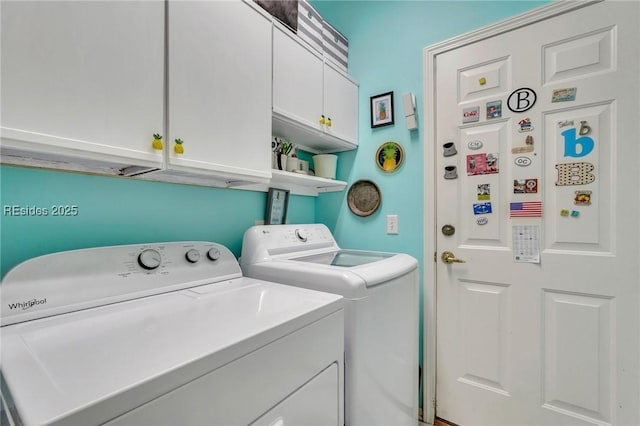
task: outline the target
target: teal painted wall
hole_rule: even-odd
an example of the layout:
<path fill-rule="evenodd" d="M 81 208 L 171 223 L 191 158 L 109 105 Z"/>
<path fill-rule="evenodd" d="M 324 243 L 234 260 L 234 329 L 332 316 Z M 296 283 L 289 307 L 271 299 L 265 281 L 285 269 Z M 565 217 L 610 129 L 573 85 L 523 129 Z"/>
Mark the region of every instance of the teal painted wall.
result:
<path fill-rule="evenodd" d="M 13 266 L 32 257 L 59 251 L 98 246 L 182 240 L 204 240 L 218 242 L 228 247 L 236 256 L 240 255 L 243 232 L 258 220 L 264 219 L 267 193 L 239 190 L 212 188 L 143 181 L 125 178 L 93 176 L 81 174 L 2 166 L 0 170 L 0 190 L 3 211 L 0 220 L 1 243 L 0 252 L 2 277 Z M 315 197 L 291 196 L 287 218 L 290 223 L 315 222 Z M 6 210 L 12 206 L 46 208 L 49 212 L 49 216 L 13 216 Z M 77 206 L 77 216 L 52 216 L 52 206 Z"/>

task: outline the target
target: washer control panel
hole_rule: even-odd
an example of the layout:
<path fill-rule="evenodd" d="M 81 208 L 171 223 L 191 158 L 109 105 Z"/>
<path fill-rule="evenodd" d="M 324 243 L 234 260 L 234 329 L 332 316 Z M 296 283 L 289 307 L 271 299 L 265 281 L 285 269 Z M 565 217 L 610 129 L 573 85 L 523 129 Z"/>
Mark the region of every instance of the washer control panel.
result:
<path fill-rule="evenodd" d="M 122 263 L 126 270 L 120 270 L 118 276 L 125 276 L 138 273 L 182 274 L 186 273 L 190 276 L 199 274 L 190 271 L 205 271 L 201 269 L 194 268 L 216 267 L 213 271 L 218 272 L 225 269 L 224 264 L 228 267 L 237 265 L 237 261 L 233 255 L 228 256 L 224 247 L 211 243 L 172 243 L 168 244 L 146 245 L 138 247 L 137 250 L 133 250 L 128 253 L 128 259 Z M 208 273 L 212 272 L 207 269 Z"/>
<path fill-rule="evenodd" d="M 333 237 L 324 225 L 275 225 L 279 227 L 268 229 L 268 233 L 264 234 L 266 242 L 272 247 L 276 246 L 285 247 L 292 244 L 303 243 L 309 244 L 322 243 L 335 243 Z"/>
<path fill-rule="evenodd" d="M 23 262 L 7 273 L 2 283 L 2 298 L 0 324 L 4 325 L 106 304 L 243 277 L 237 258 L 225 247 L 211 242 L 172 242 L 105 247 L 68 251 L 42 256 Z"/>
<path fill-rule="evenodd" d="M 290 225 L 261 225 L 255 226 L 246 231 L 244 235 L 241 258 L 243 263 L 249 265 L 278 256 L 298 255 L 307 251 L 328 250 L 335 250 L 339 248 L 329 229 L 323 224 L 294 224 Z"/>

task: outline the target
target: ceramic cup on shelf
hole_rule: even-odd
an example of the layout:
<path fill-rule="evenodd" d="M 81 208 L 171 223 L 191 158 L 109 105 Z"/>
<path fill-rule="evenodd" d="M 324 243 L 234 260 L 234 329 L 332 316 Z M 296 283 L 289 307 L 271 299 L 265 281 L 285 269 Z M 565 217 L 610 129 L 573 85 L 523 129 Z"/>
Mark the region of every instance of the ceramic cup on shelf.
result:
<path fill-rule="evenodd" d="M 286 170 L 287 161 L 287 157 L 286 154 L 278 154 L 277 163 L 277 169 L 280 170 Z"/>
<path fill-rule="evenodd" d="M 315 168 L 315 176 L 331 179 L 335 179 L 336 177 L 337 155 L 331 154 L 319 154 L 313 156 L 313 160 Z"/>
<path fill-rule="evenodd" d="M 298 172 L 302 174 L 308 174 L 309 172 L 309 162 L 307 161 L 298 159 Z"/>
<path fill-rule="evenodd" d="M 298 159 L 295 157 L 288 157 L 287 159 L 286 170 L 292 172 L 296 171 L 298 169 L 299 165 Z"/>

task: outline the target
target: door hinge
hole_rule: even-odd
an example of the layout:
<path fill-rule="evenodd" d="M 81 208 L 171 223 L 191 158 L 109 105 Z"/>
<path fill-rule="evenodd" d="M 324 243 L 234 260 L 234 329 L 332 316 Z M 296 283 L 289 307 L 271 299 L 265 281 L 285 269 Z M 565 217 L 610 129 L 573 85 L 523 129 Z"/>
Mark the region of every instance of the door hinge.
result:
<path fill-rule="evenodd" d="M 437 251 L 434 251 L 434 253 L 433 257 L 434 263 L 437 263 Z"/>

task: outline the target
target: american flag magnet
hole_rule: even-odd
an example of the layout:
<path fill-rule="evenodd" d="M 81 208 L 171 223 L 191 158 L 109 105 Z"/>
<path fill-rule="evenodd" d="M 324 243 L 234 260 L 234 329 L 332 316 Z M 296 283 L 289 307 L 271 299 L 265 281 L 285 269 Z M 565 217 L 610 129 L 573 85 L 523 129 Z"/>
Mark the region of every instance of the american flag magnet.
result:
<path fill-rule="evenodd" d="M 510 202 L 510 218 L 527 217 L 542 217 L 542 201 L 530 201 L 526 202 Z"/>

